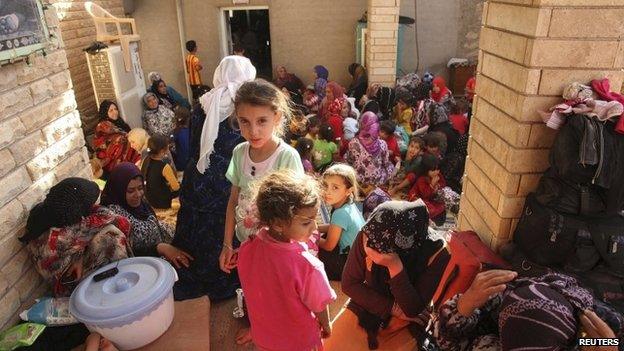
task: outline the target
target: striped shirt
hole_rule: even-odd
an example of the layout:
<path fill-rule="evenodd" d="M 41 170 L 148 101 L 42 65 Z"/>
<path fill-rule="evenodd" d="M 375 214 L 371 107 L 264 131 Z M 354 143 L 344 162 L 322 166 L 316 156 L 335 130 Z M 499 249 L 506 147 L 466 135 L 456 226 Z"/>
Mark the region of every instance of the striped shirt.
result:
<path fill-rule="evenodd" d="M 201 76 L 197 66 L 199 65 L 199 59 L 196 55 L 192 54 L 187 54 L 185 62 L 186 66 L 186 70 L 188 74 L 189 84 L 192 85 L 200 85 L 202 84 L 201 80 Z"/>

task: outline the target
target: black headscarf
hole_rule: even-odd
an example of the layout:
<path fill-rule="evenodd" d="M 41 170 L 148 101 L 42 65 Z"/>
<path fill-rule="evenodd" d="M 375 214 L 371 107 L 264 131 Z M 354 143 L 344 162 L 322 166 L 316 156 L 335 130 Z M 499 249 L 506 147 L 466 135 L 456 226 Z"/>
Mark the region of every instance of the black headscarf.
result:
<path fill-rule="evenodd" d="M 114 102 L 110 100 L 103 100 L 100 105 L 98 114 L 100 121 L 108 121 L 112 123 L 119 128 L 128 133 L 131 129 L 129 125 L 125 122 L 121 116 L 118 105 Z M 108 111 L 111 105 L 115 105 L 119 112 L 118 118 L 115 120 L 111 119 L 108 115 Z"/>
<path fill-rule="evenodd" d="M 139 207 L 132 207 L 127 203 L 126 196 L 127 188 L 130 181 L 136 178 L 141 178 L 143 181 L 143 176 L 140 170 L 135 164 L 128 162 L 122 162 L 116 166 L 111 172 L 102 194 L 102 205 L 106 206 L 114 204 L 122 207 L 132 215 L 140 220 L 147 220 L 150 215 L 154 214 L 153 210 L 143 198 Z"/>
<path fill-rule="evenodd" d="M 351 63 L 348 68 L 349 73 L 352 77 L 352 81 L 349 86 L 346 94 L 351 97 L 354 97 L 356 105 L 359 104 L 360 99 L 366 92 L 368 85 L 367 75 L 364 67 L 357 63 Z"/>
<path fill-rule="evenodd" d="M 174 99 L 167 94 L 161 94 L 158 89 L 158 85 L 162 82 L 163 83 L 165 82 L 161 79 L 152 82 L 151 91 L 155 94 L 158 99 L 160 104 L 164 104 L 163 103 L 164 100 L 168 101 L 172 106 L 174 108 L 177 104 Z"/>
<path fill-rule="evenodd" d="M 395 99 L 395 90 L 391 88 L 387 87 L 380 87 L 375 98 L 378 101 L 383 121 L 391 118 L 392 109 L 393 109 L 396 102 Z"/>
<path fill-rule="evenodd" d="M 379 115 L 380 109 L 379 104 L 377 101 L 373 100 L 369 100 L 364 106 L 362 110 L 362 114 L 366 112 L 372 112 L 376 114 L 377 115 Z"/>
<path fill-rule="evenodd" d="M 30 211 L 26 226 L 26 234 L 18 239 L 26 243 L 39 237 L 49 229 L 53 227 L 61 228 L 78 223 L 84 217 L 88 215 L 91 211 L 100 194 L 99 186 L 94 182 L 83 178 L 75 178 L 71 177 L 63 180 L 51 188 L 44 201 L 34 206 Z"/>

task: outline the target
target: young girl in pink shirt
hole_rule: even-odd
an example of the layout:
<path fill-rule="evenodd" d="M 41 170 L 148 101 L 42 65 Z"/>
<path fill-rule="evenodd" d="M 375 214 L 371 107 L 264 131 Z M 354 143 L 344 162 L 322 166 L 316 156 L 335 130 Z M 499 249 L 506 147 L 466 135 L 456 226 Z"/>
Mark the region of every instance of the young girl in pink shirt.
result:
<path fill-rule="evenodd" d="M 270 174 L 260 182 L 255 202 L 259 219 L 263 226 L 256 234 L 251 236 L 242 245 L 239 252 L 238 265 L 239 276 L 244 293 L 251 326 L 251 337 L 256 347 L 261 350 L 323 350 L 322 340 L 331 334 L 328 305 L 336 299 L 336 294 L 330 286 L 322 262 L 311 254 L 306 243 L 317 228 L 316 221 L 320 200 L 318 185 L 314 178 L 288 170 L 281 170 Z"/>

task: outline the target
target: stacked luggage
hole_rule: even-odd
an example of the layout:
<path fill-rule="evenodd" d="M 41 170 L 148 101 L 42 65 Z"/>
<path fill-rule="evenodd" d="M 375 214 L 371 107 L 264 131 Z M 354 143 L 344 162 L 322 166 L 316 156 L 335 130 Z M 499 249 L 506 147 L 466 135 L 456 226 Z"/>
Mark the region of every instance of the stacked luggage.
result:
<path fill-rule="evenodd" d="M 614 121 L 601 122 L 585 114 L 568 115 L 550 151 L 550 167 L 543 176 L 536 191 L 527 197 L 521 218 L 514 233 L 515 252 L 514 265 L 521 275 L 539 274 L 550 269 L 564 272 L 577 277 L 588 289 L 592 290 L 596 298 L 610 304 L 624 314 L 624 219 L 622 211 L 624 207 L 624 135 L 616 132 Z"/>

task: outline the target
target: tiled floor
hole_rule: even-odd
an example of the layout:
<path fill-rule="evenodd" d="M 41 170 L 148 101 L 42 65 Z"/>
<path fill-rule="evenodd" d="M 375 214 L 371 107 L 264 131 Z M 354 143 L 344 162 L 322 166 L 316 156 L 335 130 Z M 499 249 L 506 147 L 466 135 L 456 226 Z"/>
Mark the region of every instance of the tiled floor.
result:
<path fill-rule="evenodd" d="M 236 305 L 236 299 L 234 298 L 228 300 L 211 303 L 210 322 L 210 342 L 211 350 L 230 350 L 234 351 L 241 350 L 249 350 L 254 349 L 249 345 L 245 347 L 237 345 L 235 342 L 238 330 L 246 326 L 246 322 L 241 319 L 236 319 L 231 315 Z M 343 294 L 340 288 L 340 282 L 331 281 L 330 283 L 336 292 L 338 296 L 336 301 L 330 305 L 330 317 L 333 319 L 348 300 L 347 296 Z"/>

